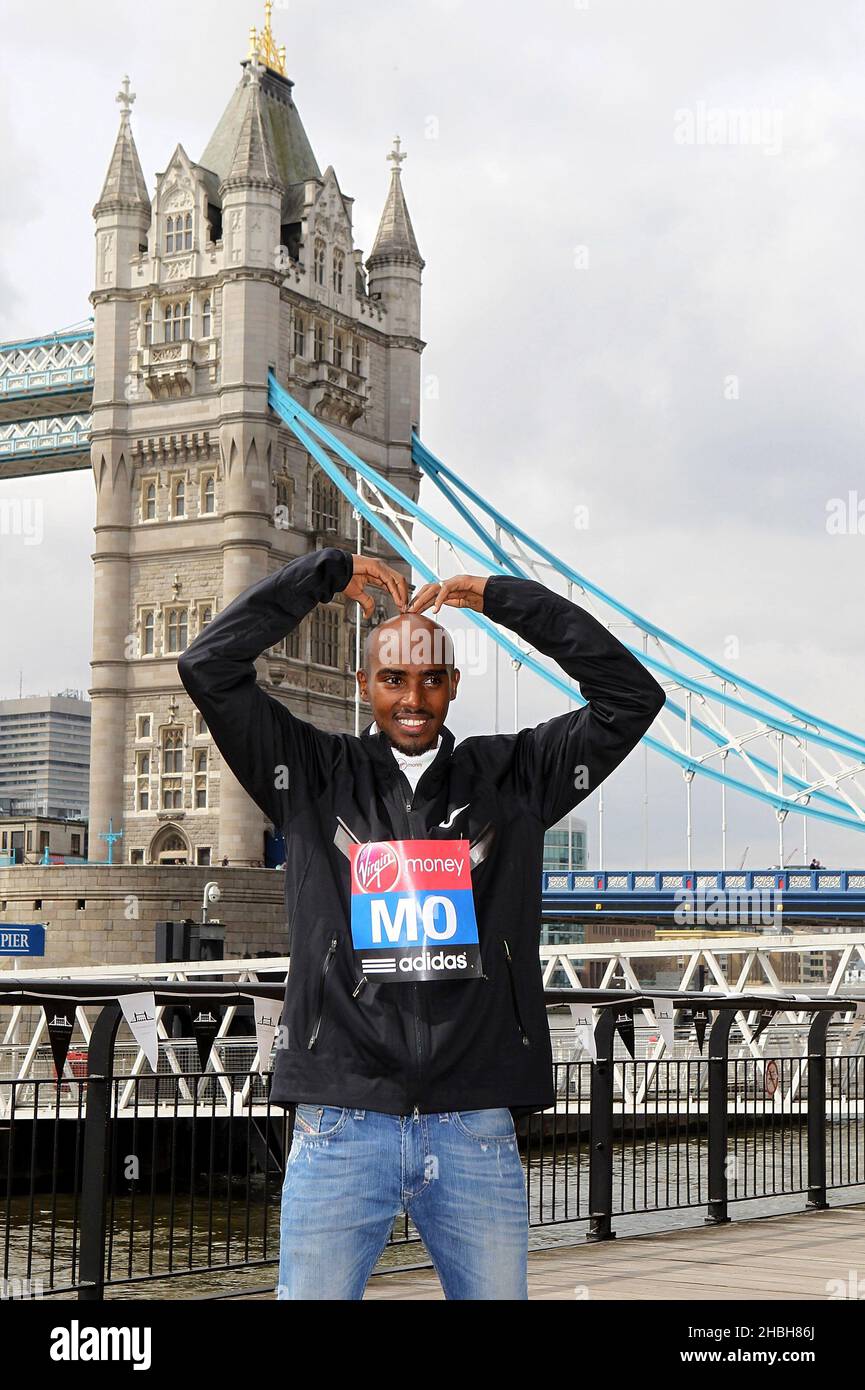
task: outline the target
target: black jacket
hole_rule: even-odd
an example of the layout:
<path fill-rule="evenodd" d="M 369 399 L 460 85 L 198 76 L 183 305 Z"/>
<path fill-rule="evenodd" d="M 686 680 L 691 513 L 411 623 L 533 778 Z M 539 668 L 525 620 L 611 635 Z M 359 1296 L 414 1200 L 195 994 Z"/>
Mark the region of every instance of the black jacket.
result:
<path fill-rule="evenodd" d="M 399 1114 L 508 1106 L 516 1117 L 554 1104 L 552 1060 L 539 957 L 544 832 L 600 785 L 645 734 L 665 701 L 664 691 L 637 659 L 589 613 L 533 580 L 491 575 L 485 587 L 483 613 L 550 657 L 578 682 L 588 705 L 518 732 L 469 737 L 458 744 L 445 724 L 438 753 L 413 793 L 381 733 L 323 733 L 257 685 L 254 659 L 288 634 L 310 611 L 347 587 L 353 573 L 351 552 L 328 548 L 302 556 L 239 594 L 198 636 L 177 661 L 180 677 L 232 772 L 286 839 L 285 892 L 291 961 L 274 1065 L 272 1100 L 283 1107 L 300 1101 L 365 1108 Z M 367 980 L 354 966 L 350 925 L 350 868 L 345 849 L 347 835 L 360 841 L 469 838 L 483 978 L 414 984 Z M 576 789 L 574 769 L 587 768 Z"/>

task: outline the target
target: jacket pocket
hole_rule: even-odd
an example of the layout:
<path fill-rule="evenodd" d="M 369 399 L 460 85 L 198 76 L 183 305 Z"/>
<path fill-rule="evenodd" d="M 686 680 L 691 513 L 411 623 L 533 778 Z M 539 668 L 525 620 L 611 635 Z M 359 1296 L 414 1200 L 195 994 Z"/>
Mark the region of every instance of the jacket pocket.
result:
<path fill-rule="evenodd" d="M 513 964 L 509 947 L 508 941 L 503 939 L 503 945 L 506 961 L 514 1015 L 521 1037 L 522 1045 L 529 1047 L 531 1043 L 525 1029 L 520 1011 L 513 968 Z"/>
<path fill-rule="evenodd" d="M 323 1017 L 325 988 L 327 974 L 338 944 L 338 939 L 334 936 L 331 941 L 321 967 L 316 1015 L 314 1026 L 308 1042 L 308 1050 L 312 1049 L 316 1044 Z"/>

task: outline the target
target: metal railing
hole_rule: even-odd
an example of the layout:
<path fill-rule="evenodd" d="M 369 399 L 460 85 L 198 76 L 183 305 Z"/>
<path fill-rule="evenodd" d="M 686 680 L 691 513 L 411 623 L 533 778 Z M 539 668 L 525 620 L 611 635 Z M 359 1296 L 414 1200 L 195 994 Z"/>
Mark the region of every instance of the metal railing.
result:
<path fill-rule="evenodd" d="M 566 1056 L 560 1030 L 554 1069 L 556 1105 L 519 1124 L 531 1229 L 583 1225 L 587 1240 L 607 1240 L 623 1218 L 703 1209 L 708 1222 L 726 1222 L 733 1203 L 802 1196 L 805 1208 L 825 1208 L 828 1190 L 865 1186 L 865 1055 L 826 1055 L 832 1021 L 857 1010 L 855 998 L 674 993 L 646 995 L 619 990 L 547 990 L 549 1008 L 577 1003 L 595 1007 L 594 1058 Z M 113 1293 L 148 1297 L 170 1280 L 173 1291 L 212 1284 L 210 1296 L 247 1287 L 258 1269 L 272 1274 L 278 1261 L 279 1203 L 294 1115 L 270 1104 L 270 1078 L 249 1038 L 223 1038 L 204 1069 L 192 1063 L 196 1042 L 162 1037 L 159 1052 L 174 1051 L 170 1070 L 133 1073 L 137 1049 L 115 1041 L 121 1016 L 117 979 L 112 979 L 87 1043 L 61 1075 L 0 1077 L 4 1119 L 0 1123 L 0 1272 L 6 1288 L 37 1284 L 42 1295 L 97 1300 Z M 713 1019 L 699 1052 L 687 1022 L 679 1025 L 678 1056 L 647 1055 L 654 1038 L 632 1033 L 627 1024 L 660 997 L 671 999 L 681 1021 L 699 1005 Z M 792 1009 L 811 1015 L 802 1055 L 750 1055 L 744 1018 L 756 1011 L 766 1026 Z M 280 999 L 282 984 L 188 982 L 153 982 L 161 1008 L 206 998 L 241 1007 L 257 994 Z M 407 1215 L 396 1221 L 384 1258 L 391 1263 L 420 1240 Z M 40 996 L 94 1003 L 82 982 L 38 980 Z M 0 1005 L 20 1004 L 21 985 L 0 984 Z"/>

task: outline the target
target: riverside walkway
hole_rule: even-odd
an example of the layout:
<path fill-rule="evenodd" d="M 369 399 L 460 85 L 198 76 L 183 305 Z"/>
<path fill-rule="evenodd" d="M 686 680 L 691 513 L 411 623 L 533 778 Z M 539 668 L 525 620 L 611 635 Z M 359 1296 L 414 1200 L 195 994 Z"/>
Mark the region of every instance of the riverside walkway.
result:
<path fill-rule="evenodd" d="M 851 1287 L 851 1271 L 865 1271 L 865 1206 L 838 1207 L 827 1210 L 734 1221 L 727 1225 L 697 1227 L 534 1251 L 529 1255 L 529 1299 L 606 1301 L 657 1300 L 727 1300 L 768 1301 L 861 1298 L 865 1292 L 865 1276 L 860 1276 L 861 1288 Z M 435 1271 L 417 1270 L 411 1272 L 375 1275 L 369 1282 L 364 1299 L 427 1300 L 444 1299 Z"/>
<path fill-rule="evenodd" d="M 697 1302 L 736 1301 L 760 1302 L 862 1300 L 865 1288 L 865 1205 L 850 1205 L 821 1210 L 736 1220 L 724 1225 L 708 1225 L 629 1236 L 596 1243 L 580 1243 L 529 1251 L 529 1301 L 625 1301 L 656 1300 Z M 445 1300 L 438 1277 L 431 1267 L 375 1273 L 365 1289 L 364 1300 Z M 273 1300 L 274 1292 L 239 1295 L 231 1301 Z"/>

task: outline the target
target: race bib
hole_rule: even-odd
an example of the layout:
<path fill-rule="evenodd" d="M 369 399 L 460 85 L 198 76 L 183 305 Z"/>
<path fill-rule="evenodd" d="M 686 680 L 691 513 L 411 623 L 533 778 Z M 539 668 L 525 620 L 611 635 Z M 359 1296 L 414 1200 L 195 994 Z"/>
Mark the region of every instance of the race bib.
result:
<path fill-rule="evenodd" d="M 351 844 L 351 925 L 355 962 L 367 979 L 411 982 L 473 978 L 483 975 L 470 874 L 470 844 L 468 840 L 407 840 Z"/>

